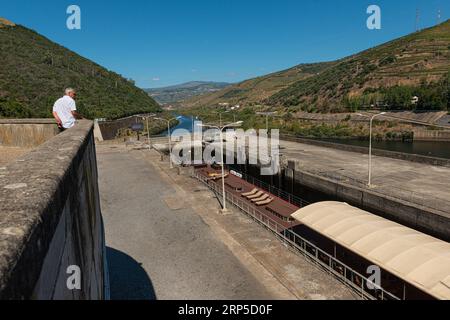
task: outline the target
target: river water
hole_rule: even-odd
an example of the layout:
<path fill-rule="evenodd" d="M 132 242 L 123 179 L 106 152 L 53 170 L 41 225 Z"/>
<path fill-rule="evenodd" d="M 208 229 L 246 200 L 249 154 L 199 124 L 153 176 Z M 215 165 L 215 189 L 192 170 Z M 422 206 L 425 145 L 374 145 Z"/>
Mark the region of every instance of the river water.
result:
<path fill-rule="evenodd" d="M 450 159 L 450 142 L 432 141 L 416 141 L 412 142 L 390 141 L 372 141 L 373 148 L 391 151 L 435 157 Z M 191 117 L 181 116 L 179 118 L 179 124 L 171 129 L 172 132 L 177 129 L 184 129 L 190 132 L 193 132 L 193 120 Z M 327 139 L 322 141 L 324 141 L 364 147 L 368 147 L 369 142 L 364 140 L 338 139 Z M 167 130 L 161 134 L 167 137 Z"/>
<path fill-rule="evenodd" d="M 190 117 L 182 116 L 178 116 L 178 118 L 179 124 L 176 126 L 171 128 L 171 132 L 173 132 L 178 129 L 184 129 L 190 132 L 194 131 L 193 130 L 193 125 L 192 118 Z M 167 130 L 163 132 L 159 135 L 165 136 L 169 135 Z"/>

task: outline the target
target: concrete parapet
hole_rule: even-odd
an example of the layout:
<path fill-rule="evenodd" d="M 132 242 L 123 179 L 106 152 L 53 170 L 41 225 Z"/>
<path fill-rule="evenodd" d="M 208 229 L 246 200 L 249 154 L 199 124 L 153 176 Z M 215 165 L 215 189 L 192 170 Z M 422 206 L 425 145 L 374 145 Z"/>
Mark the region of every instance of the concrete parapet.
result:
<path fill-rule="evenodd" d="M 104 284 L 104 234 L 100 206 L 97 179 L 97 167 L 93 131 L 93 123 L 89 121 L 80 121 L 75 127 L 52 138 L 31 152 L 0 170 L 0 299 L 101 299 L 105 297 Z M 72 289 L 67 286 L 67 279 L 78 272 L 70 273 L 70 267 L 78 267 L 81 272 L 81 289 Z"/>
<path fill-rule="evenodd" d="M 60 132 L 54 120 L 50 119 L 0 119 L 0 145 L 11 147 L 11 146 L 16 147 L 30 148 L 38 146 L 52 138 Z"/>

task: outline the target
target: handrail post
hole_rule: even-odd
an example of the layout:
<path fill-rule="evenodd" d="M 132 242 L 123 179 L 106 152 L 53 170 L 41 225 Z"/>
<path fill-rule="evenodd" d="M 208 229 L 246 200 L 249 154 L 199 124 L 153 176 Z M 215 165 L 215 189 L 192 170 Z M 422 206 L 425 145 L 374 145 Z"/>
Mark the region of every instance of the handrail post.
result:
<path fill-rule="evenodd" d="M 363 299 L 364 297 L 364 278 L 361 278 L 361 295 Z"/>

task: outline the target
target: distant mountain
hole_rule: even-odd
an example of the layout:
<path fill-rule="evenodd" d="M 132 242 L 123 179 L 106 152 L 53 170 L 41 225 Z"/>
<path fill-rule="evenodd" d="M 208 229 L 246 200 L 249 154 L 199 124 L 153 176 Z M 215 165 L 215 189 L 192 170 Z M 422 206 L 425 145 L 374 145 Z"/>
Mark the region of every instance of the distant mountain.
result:
<path fill-rule="evenodd" d="M 186 101 L 185 105 L 189 107 L 211 106 L 221 102 L 238 103 L 244 106 L 251 106 L 255 104 L 313 112 L 335 112 L 380 104 L 391 109 L 450 109 L 450 19 L 440 25 L 420 31 L 340 60 L 333 62 L 303 65 L 269 75 L 245 81 L 214 93 L 201 96 Z M 418 96 L 419 100 L 414 106 L 411 102 L 413 96 Z"/>
<path fill-rule="evenodd" d="M 183 106 L 188 107 L 213 106 L 223 102 L 246 105 L 257 104 L 283 89 L 287 88 L 291 84 L 299 80 L 308 78 L 316 75 L 334 63 L 325 62 L 324 63 L 304 64 L 296 66 L 287 70 L 282 71 L 248 80 L 229 86 L 222 90 L 212 93 L 206 94 L 184 101 Z"/>
<path fill-rule="evenodd" d="M 183 84 L 160 88 L 146 89 L 145 90 L 151 97 L 161 104 L 171 104 L 178 103 L 186 99 L 192 98 L 192 97 L 208 93 L 212 93 L 223 89 L 231 85 L 229 83 L 217 82 L 191 81 Z"/>
<path fill-rule="evenodd" d="M 132 80 L 125 79 L 120 75 L 110 71 L 95 63 L 53 42 L 34 31 L 13 23 L 5 19 L 0 19 L 0 117 L 50 117 L 54 101 L 62 95 L 65 87 L 74 87 L 78 92 L 77 107 L 84 116 L 91 118 L 118 118 L 138 113 L 154 112 L 160 109 L 159 105 L 141 89 L 137 88 Z"/>

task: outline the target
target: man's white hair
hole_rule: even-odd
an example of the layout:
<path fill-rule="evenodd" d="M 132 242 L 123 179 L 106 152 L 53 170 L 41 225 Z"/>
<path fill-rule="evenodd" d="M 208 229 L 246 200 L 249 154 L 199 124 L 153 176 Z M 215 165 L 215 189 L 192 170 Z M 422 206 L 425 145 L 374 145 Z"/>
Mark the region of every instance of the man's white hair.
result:
<path fill-rule="evenodd" d="M 69 95 L 71 93 L 76 93 L 75 89 L 71 88 L 66 88 L 65 91 L 65 95 Z"/>

